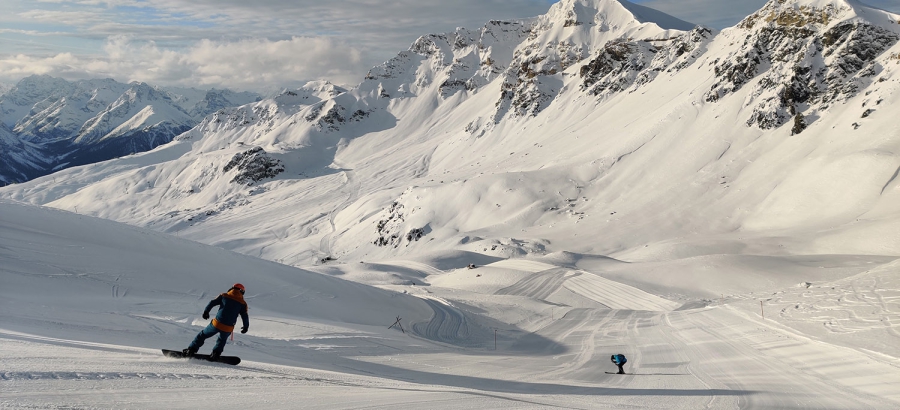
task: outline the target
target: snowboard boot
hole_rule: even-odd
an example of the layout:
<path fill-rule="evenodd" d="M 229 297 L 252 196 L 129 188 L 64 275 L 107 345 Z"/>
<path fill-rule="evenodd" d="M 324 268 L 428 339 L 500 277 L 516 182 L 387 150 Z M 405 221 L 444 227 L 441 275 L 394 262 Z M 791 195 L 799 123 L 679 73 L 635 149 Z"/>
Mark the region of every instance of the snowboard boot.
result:
<path fill-rule="evenodd" d="M 209 359 L 211 361 L 218 361 L 221 355 L 221 352 L 214 351 L 210 354 Z"/>
<path fill-rule="evenodd" d="M 187 357 L 192 357 L 197 351 L 197 349 L 191 348 L 190 348 L 183 349 L 183 355 Z"/>

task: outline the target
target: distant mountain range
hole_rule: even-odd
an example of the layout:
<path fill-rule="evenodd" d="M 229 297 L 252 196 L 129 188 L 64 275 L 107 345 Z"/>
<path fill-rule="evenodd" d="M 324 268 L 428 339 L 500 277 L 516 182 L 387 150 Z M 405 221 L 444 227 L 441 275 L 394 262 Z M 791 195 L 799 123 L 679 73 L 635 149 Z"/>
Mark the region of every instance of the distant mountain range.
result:
<path fill-rule="evenodd" d="M 698 26 L 623 0 L 561 0 L 544 15 L 520 20 L 487 22 L 483 27 L 422 36 L 407 50 L 371 69 L 358 86 L 348 90 L 322 82 L 238 107 L 198 109 L 152 87 L 133 83 L 127 90 L 61 84 L 48 89 L 70 88 L 58 98 L 28 99 L 28 83 L 7 94 L 0 105 L 6 118 L 20 118 L 0 135 L 22 153 L 21 164 L 46 164 L 41 150 L 54 142 L 100 144 L 139 134 L 144 147 L 152 145 L 155 123 L 168 135 L 187 129 L 175 141 L 150 153 L 64 170 L 57 174 L 0 189 L 0 197 L 45 205 L 144 226 L 284 263 L 299 265 L 335 260 L 368 261 L 430 251 L 460 250 L 504 257 L 559 251 L 599 254 L 637 260 L 692 257 L 707 254 L 900 254 L 900 127 L 892 113 L 900 109 L 900 16 L 850 0 L 773 0 L 735 26 L 720 31 Z M 77 157 L 69 154 L 54 163 L 72 162 Z M 878 249 L 871 249 L 871 237 L 881 238 Z M 190 126 L 204 111 L 211 114 Z"/>
<path fill-rule="evenodd" d="M 169 142 L 177 135 L 191 128 L 207 115 L 221 109 L 260 100 L 260 95 L 247 92 L 240 93 L 227 90 L 167 89 L 140 83 L 122 84 L 111 79 L 70 81 L 48 76 L 30 76 L 0 93 L 0 184 L 24 181 L 73 166 L 93 163 L 148 150 Z"/>

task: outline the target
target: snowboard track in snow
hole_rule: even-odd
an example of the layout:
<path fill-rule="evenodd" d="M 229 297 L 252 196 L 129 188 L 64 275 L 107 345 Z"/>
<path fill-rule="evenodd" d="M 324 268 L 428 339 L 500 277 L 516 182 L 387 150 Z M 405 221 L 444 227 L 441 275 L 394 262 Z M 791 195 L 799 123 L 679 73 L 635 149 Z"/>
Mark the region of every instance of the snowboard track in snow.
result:
<path fill-rule="evenodd" d="M 105 380 L 128 379 L 139 379 L 146 380 L 150 379 L 169 380 L 197 379 L 214 380 L 244 380 L 248 379 L 261 380 L 271 379 L 272 380 L 290 378 L 287 376 L 260 376 L 222 375 L 195 373 L 165 373 L 143 372 L 103 372 L 77 371 L 61 372 L 57 371 L 43 372 L 36 371 L 32 372 L 4 372 L 0 373 L 0 380 L 6 381 L 23 380 Z"/>
<path fill-rule="evenodd" d="M 427 324 L 414 324 L 413 327 L 414 332 L 427 339 L 454 345 L 464 346 L 473 343 L 469 338 L 469 325 L 464 313 L 460 310 L 431 299 L 423 299 L 435 313 Z"/>

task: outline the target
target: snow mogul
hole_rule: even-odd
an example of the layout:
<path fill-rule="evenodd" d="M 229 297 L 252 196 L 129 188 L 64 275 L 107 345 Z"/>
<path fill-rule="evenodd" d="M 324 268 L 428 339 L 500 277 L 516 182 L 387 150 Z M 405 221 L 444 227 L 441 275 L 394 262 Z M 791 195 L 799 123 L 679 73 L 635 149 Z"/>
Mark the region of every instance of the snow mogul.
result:
<path fill-rule="evenodd" d="M 203 319 L 209 319 L 209 315 L 213 306 L 219 306 L 218 312 L 207 327 L 203 329 L 183 352 L 185 356 L 189 357 L 195 354 L 208 338 L 218 335 L 216 343 L 210 356 L 210 360 L 216 360 L 221 356 L 228 337 L 232 334 L 237 321 L 237 316 L 241 317 L 243 325 L 240 333 L 247 333 L 249 326 L 248 307 L 243 297 L 245 290 L 244 284 L 236 283 L 226 292 L 209 302 L 202 315 Z"/>

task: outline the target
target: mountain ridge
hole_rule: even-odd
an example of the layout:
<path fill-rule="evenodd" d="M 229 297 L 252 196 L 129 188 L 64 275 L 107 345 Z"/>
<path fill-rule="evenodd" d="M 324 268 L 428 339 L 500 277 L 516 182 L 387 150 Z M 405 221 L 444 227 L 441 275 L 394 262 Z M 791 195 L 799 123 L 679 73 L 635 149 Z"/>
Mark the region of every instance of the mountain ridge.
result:
<path fill-rule="evenodd" d="M 504 22 L 492 20 L 479 29 L 423 36 L 395 57 L 369 71 L 357 88 L 333 89 L 317 96 L 290 93 L 212 114 L 168 145 L 125 161 L 62 171 L 71 185 L 52 187 L 47 177 L 0 191 L 1 197 L 78 211 L 173 233 L 264 258 L 300 266 L 327 260 L 360 261 L 449 248 L 510 258 L 566 251 L 646 259 L 693 256 L 685 252 L 785 254 L 835 252 L 900 253 L 900 241 L 887 237 L 882 250 L 862 249 L 856 237 L 900 226 L 900 217 L 891 208 L 900 201 L 895 173 L 900 165 L 889 108 L 899 104 L 897 27 L 852 16 L 823 23 L 766 19 L 768 8 L 790 4 L 773 0 L 752 23 L 719 31 L 697 26 L 688 31 L 656 29 L 630 20 L 621 24 L 592 24 L 601 7 L 618 7 L 612 1 L 569 1 L 536 18 Z M 242 238 L 246 223 L 273 235 Z M 561 228 L 572 235 L 559 238 Z"/>
<path fill-rule="evenodd" d="M 19 182 L 73 165 L 86 164 L 146 150 L 170 141 L 177 135 L 188 130 L 208 114 L 227 106 L 241 105 L 260 97 L 251 93 L 237 93 L 227 90 L 200 91 L 180 88 L 180 94 L 139 82 L 124 84 L 111 79 L 82 80 L 71 82 L 58 78 L 37 75 L 27 77 L 0 95 L 0 111 L 5 128 L 30 145 L 27 151 L 23 145 L 15 145 L 6 155 L 8 171 L 0 172 L 0 183 Z"/>

